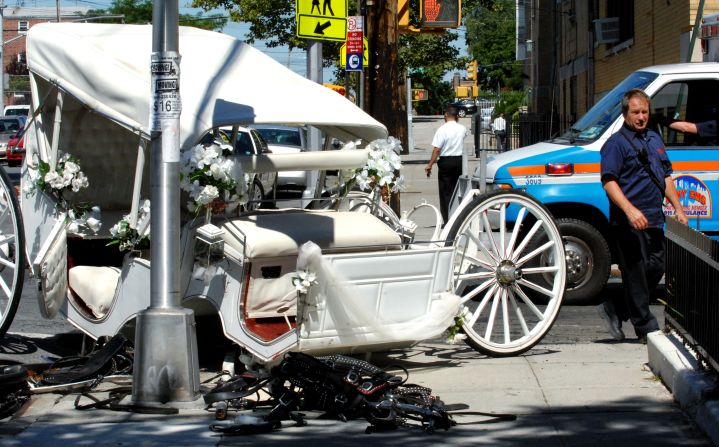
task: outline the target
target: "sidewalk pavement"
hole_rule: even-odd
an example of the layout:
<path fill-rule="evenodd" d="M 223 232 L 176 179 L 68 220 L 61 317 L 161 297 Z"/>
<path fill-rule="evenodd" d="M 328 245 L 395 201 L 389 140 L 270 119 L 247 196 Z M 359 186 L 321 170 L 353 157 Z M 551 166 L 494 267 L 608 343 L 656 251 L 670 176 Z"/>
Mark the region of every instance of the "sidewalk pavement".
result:
<path fill-rule="evenodd" d="M 417 444 L 543 446 L 634 446 L 719 445 L 719 411 L 716 401 L 702 403 L 701 398 L 712 383 L 707 375 L 701 373 L 681 345 L 671 337 L 659 333 L 651 336 L 647 346 L 636 343 L 597 342 L 577 344 L 541 344 L 519 357 L 488 358 L 463 345 L 450 345 L 438 340 L 424 342 L 409 350 L 373 354 L 371 362 L 381 367 L 394 368 L 398 365 L 409 371 L 410 382 L 429 387 L 447 403 L 467 403 L 473 411 L 517 414 L 518 420 L 476 425 L 462 425 L 430 435 L 415 428 L 403 428 L 390 432 L 365 434 L 366 421 L 310 420 L 306 427 L 294 427 L 292 423 L 284 423 L 282 428 L 269 434 L 232 436 L 215 434 L 207 428 L 214 420 L 214 413 L 199 407 L 181 409 L 177 415 L 151 415 L 102 410 L 78 410 L 74 408 L 75 395 L 43 394 L 33 396 L 31 402 L 11 420 L 0 423 L 0 446 L 141 446 L 310 445 L 314 444 L 346 446 Z M 402 208 L 410 207 L 422 197 L 436 204 L 436 175 L 427 180 L 423 170 L 430 153 L 425 137 L 403 159 L 406 163 L 403 169 L 408 185 L 402 196 Z M 712 440 L 699 433 L 687 415 L 695 419 Z M 431 226 L 430 219 L 421 217 L 423 227 Z M 478 419 L 466 416 L 459 421 Z M 470 156 L 470 166 L 477 160 Z M 212 372 L 202 372 L 204 379 Z"/>

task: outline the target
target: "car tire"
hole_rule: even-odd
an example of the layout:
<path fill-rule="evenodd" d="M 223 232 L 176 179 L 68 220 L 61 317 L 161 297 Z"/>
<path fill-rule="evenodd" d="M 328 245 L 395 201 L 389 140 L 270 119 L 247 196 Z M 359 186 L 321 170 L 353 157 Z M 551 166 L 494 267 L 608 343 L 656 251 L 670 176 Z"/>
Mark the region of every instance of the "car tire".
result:
<path fill-rule="evenodd" d="M 260 200 L 264 199 L 264 193 L 263 188 L 260 182 L 255 178 L 250 186 L 248 193 L 250 202 L 247 203 L 246 208 L 248 211 L 252 211 L 258 209 L 262 207 L 262 202 L 256 202 L 256 200 Z"/>
<path fill-rule="evenodd" d="M 458 116 L 461 117 L 465 117 L 466 115 L 467 114 L 465 109 L 459 109 L 458 112 Z"/>
<path fill-rule="evenodd" d="M 600 293 L 607 283 L 611 267 L 611 255 L 607 241 L 601 233 L 589 223 L 578 219 L 566 218 L 561 218 L 556 220 L 558 226 L 564 242 L 567 271 L 566 288 L 564 296 L 564 304 L 578 305 L 591 303 Z M 539 257 L 537 266 L 546 264 L 548 260 Z M 539 246 L 544 241 L 531 241 L 531 246 Z"/>

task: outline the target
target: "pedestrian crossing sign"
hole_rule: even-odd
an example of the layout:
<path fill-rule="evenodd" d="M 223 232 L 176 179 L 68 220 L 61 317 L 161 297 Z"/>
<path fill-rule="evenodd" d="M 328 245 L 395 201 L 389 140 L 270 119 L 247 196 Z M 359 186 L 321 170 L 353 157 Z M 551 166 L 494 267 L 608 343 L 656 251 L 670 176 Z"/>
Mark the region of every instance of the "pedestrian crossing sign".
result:
<path fill-rule="evenodd" d="M 324 40 L 345 42 L 347 34 L 347 28 L 348 6 L 347 0 L 296 0 L 296 34 L 298 37 L 317 40 Z"/>

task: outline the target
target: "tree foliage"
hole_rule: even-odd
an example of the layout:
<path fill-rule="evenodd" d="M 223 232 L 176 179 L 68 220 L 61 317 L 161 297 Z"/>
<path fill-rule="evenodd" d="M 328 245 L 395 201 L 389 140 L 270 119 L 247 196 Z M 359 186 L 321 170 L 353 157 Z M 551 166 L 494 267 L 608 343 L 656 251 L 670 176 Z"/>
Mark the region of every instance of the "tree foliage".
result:
<path fill-rule="evenodd" d="M 479 62 L 478 81 L 481 88 L 492 90 L 498 87 L 517 90 L 522 88 L 522 71 L 523 65 L 520 61 L 516 61 L 515 28 L 515 0 L 468 0 L 463 3 L 463 13 L 466 30 L 466 40 L 471 57 Z"/>
<path fill-rule="evenodd" d="M 143 24 L 152 23 L 153 0 L 113 0 L 111 6 L 106 10 L 92 10 L 88 11 L 87 16 L 94 17 L 105 15 L 124 15 L 123 23 L 134 24 Z M 190 26 L 210 30 L 221 30 L 227 22 L 227 17 L 203 17 L 201 13 L 193 14 L 179 14 L 179 24 L 185 26 Z M 105 22 L 116 21 L 112 19 L 98 20 L 98 22 Z"/>
<path fill-rule="evenodd" d="M 448 71 L 465 66 L 466 60 L 459 57 L 459 51 L 451 44 L 457 40 L 457 34 L 446 32 L 441 34 L 404 34 L 400 36 L 399 47 L 399 59 L 402 72 L 406 69 L 410 71 L 414 88 L 420 88 L 427 89 L 429 94 L 428 100 L 417 102 L 415 107 L 420 114 L 439 113 L 443 110 L 445 105 L 454 98 L 454 93 L 450 84 L 442 80 L 444 74 Z"/>

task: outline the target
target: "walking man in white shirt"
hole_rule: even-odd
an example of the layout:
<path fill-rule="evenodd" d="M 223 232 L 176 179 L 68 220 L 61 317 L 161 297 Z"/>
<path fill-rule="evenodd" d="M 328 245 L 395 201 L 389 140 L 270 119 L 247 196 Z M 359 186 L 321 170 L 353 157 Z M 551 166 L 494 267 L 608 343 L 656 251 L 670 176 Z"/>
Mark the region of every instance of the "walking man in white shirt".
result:
<path fill-rule="evenodd" d="M 503 152 L 506 150 L 506 122 L 502 115 L 498 115 L 494 120 L 492 124 L 492 127 L 496 137 L 497 143 L 497 147 L 498 151 Z"/>
<path fill-rule="evenodd" d="M 438 181 L 440 209 L 444 223 L 448 221 L 448 207 L 459 177 L 462 175 L 462 157 L 464 149 L 464 139 L 468 132 L 464 126 L 458 123 L 458 110 L 456 106 L 449 105 L 445 110 L 444 117 L 445 123 L 436 132 L 432 140 L 433 152 L 425 171 L 428 177 L 431 175 L 432 167 L 436 162 L 438 166 Z"/>

